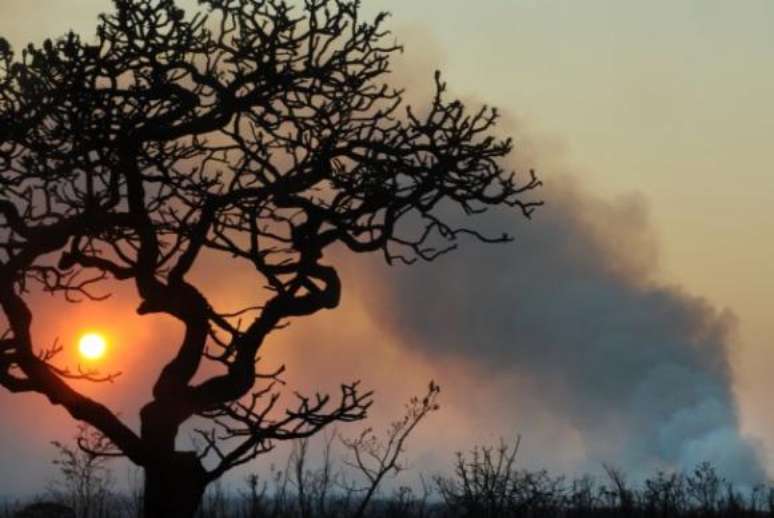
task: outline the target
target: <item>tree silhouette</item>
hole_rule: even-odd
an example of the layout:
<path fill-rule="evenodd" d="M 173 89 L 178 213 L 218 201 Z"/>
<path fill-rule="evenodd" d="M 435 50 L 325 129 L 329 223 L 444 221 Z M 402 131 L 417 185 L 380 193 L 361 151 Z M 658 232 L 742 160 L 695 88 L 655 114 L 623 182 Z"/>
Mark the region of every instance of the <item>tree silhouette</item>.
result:
<path fill-rule="evenodd" d="M 402 49 L 388 40 L 383 13 L 370 22 L 360 21 L 358 0 L 306 0 L 296 8 L 281 0 L 200 0 L 202 11 L 189 18 L 172 0 L 114 0 L 114 11 L 100 17 L 96 37 L 86 42 L 73 33 L 38 47 L 30 45 L 17 57 L 6 40 L 0 40 L 0 302 L 9 328 L 0 343 L 0 383 L 11 392 L 38 392 L 105 435 L 116 449 L 145 470 L 145 516 L 192 516 L 208 483 L 272 447 L 273 441 L 309 437 L 330 423 L 363 419 L 372 399 L 355 384 L 341 386 L 341 397 L 299 397 L 298 407 L 277 411 L 277 373 L 262 374 L 255 361 L 268 336 L 289 319 L 337 307 L 341 289 L 337 270 L 323 259 L 334 243 L 359 253 L 380 251 L 388 262 L 430 260 L 453 248 L 461 233 L 492 242 L 507 241 L 508 235 L 489 238 L 473 230 L 454 226 L 445 215 L 452 206 L 471 216 L 495 205 L 511 206 L 528 217 L 536 204 L 523 196 L 539 184 L 532 173 L 523 180 L 503 170 L 498 161 L 511 151 L 511 142 L 491 135 L 498 113 L 486 107 L 469 114 L 459 101 L 448 101 L 438 73 L 434 99 L 419 112 L 404 106 L 401 90 L 385 85 L 392 55 Z M 168 314 L 185 325 L 179 348 L 153 385 L 153 399 L 140 410 L 141 430 L 130 429 L 110 409 L 71 388 L 69 379 L 105 380 L 90 373 L 73 373 L 52 363 L 57 349 L 40 346 L 30 330 L 34 312 L 28 294 L 39 289 L 72 299 L 101 299 L 94 289 L 107 282 L 132 282 L 139 298 L 138 314 Z M 247 262 L 265 284 L 250 305 L 231 313 L 214 307 L 190 280 L 192 268 L 206 255 L 227 262 Z M 205 451 L 177 451 L 175 441 L 181 425 L 197 415 L 209 419 L 215 431 L 201 430 Z M 192 380 L 204 361 L 223 365 L 223 372 L 197 383 Z M 218 462 L 206 469 L 204 456 Z"/>

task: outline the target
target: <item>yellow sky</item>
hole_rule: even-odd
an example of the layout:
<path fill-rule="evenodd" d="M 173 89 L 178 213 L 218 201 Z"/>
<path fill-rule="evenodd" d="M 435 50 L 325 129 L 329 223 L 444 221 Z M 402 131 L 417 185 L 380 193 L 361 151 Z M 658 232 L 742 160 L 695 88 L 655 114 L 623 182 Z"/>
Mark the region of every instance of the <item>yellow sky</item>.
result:
<path fill-rule="evenodd" d="M 489 101 L 520 121 L 525 132 L 549 142 L 589 190 L 610 198 L 637 190 L 647 201 L 660 245 L 661 279 L 708 298 L 715 306 L 731 308 L 740 319 L 736 378 L 745 429 L 765 440 L 774 459 L 774 420 L 766 402 L 773 386 L 768 369 L 774 358 L 769 342 L 774 335 L 774 320 L 769 314 L 774 291 L 774 172 L 770 155 L 774 123 L 774 60 L 774 3 L 767 0 L 724 1 L 716 0 L 658 0 L 647 2 L 552 0 L 364 0 L 367 10 L 391 10 L 398 38 L 406 40 L 408 57 L 440 64 L 455 92 Z M 0 4 L 0 32 L 17 44 L 58 34 L 71 27 L 81 31 L 92 28 L 95 13 L 108 7 L 108 0 L 3 0 Z"/>

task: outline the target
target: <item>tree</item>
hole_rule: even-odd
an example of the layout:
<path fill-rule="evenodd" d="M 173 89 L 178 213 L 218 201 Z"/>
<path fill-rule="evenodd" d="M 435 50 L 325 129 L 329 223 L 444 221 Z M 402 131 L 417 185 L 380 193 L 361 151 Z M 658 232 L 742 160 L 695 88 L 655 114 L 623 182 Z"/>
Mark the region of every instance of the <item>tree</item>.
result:
<path fill-rule="evenodd" d="M 346 463 L 366 479 L 366 485 L 357 489 L 363 495 L 356 507 L 354 518 L 360 518 L 364 516 L 372 499 L 376 494 L 386 476 L 396 475 L 406 468 L 401 458 L 405 451 L 406 442 L 419 423 L 431 413 L 439 409 L 437 398 L 441 388 L 431 380 L 426 394 L 423 398 L 413 397 L 406 406 L 404 415 L 398 420 L 392 422 L 382 441 L 371 428 L 365 428 L 358 437 L 351 439 L 342 437 L 342 443 L 354 458 Z"/>
<path fill-rule="evenodd" d="M 389 263 L 432 259 L 453 248 L 461 233 L 494 243 L 511 239 L 506 235 L 491 238 L 451 222 L 450 207 L 472 216 L 492 206 L 511 206 L 527 217 L 538 203 L 524 199 L 539 183 L 531 172 L 526 179 L 504 170 L 500 162 L 512 149 L 511 141 L 492 135 L 498 112 L 485 107 L 469 113 L 460 101 L 449 101 L 437 72 L 435 97 L 421 112 L 404 105 L 403 91 L 386 85 L 391 56 L 400 50 L 384 28 L 385 14 L 363 23 L 356 0 L 305 0 L 299 8 L 280 0 L 199 0 L 203 11 L 189 17 L 171 0 L 114 0 L 113 12 L 100 16 L 95 40 L 84 41 L 74 33 L 27 48 L 17 57 L 6 40 L 0 40 L 0 303 L 9 327 L 0 344 L 0 383 L 11 392 L 38 392 L 105 435 L 116 449 L 145 471 L 145 516 L 192 516 L 207 485 L 235 466 L 250 461 L 278 441 L 308 437 L 331 423 L 363 419 L 372 399 L 355 384 L 344 384 L 336 401 L 325 395 L 299 398 L 297 408 L 276 411 L 278 373 L 261 373 L 255 360 L 269 335 L 289 320 L 338 306 L 341 279 L 324 254 L 335 244 L 356 253 L 381 252 Z M 91 373 L 74 373 L 54 363 L 56 348 L 46 349 L 33 337 L 30 293 L 40 289 L 72 299 L 100 299 L 113 283 L 133 283 L 138 297 L 138 314 L 166 314 L 183 323 L 184 332 L 176 355 L 167 362 L 153 388 L 153 399 L 142 408 L 140 431 L 132 430 L 110 409 L 78 392 L 67 382 L 73 378 L 105 380 Z M 215 308 L 190 278 L 203 256 L 248 263 L 266 286 L 240 311 Z M 204 451 L 178 451 L 175 440 L 182 425 L 197 416 L 209 419 L 213 430 L 203 429 Z M 223 372 L 196 383 L 192 380 L 205 361 L 223 365 Z M 206 468 L 205 457 L 217 462 Z"/>
<path fill-rule="evenodd" d="M 58 441 L 51 442 L 57 450 L 57 456 L 52 463 L 59 468 L 61 478 L 53 485 L 53 493 L 68 504 L 79 518 L 99 518 L 109 515 L 109 503 L 113 481 L 112 474 L 107 464 L 113 448 L 105 436 L 98 431 L 81 424 L 75 437 L 77 448 Z"/>

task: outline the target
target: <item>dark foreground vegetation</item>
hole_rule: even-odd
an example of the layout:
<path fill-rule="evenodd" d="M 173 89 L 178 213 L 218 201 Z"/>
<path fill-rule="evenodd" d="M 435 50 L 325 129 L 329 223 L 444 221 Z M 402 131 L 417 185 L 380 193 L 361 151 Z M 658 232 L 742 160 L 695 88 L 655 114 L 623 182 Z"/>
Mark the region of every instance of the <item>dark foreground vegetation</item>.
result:
<path fill-rule="evenodd" d="M 521 468 L 517 463 L 520 439 L 511 445 L 503 442 L 495 446 L 479 446 L 455 455 L 450 472 L 428 476 L 408 472 L 406 458 L 407 441 L 422 421 L 438 410 L 439 387 L 431 381 L 424 396 L 410 399 L 403 414 L 381 433 L 368 428 L 353 437 L 336 432 L 328 434 L 316 449 L 308 438 L 295 441 L 281 466 L 272 466 L 268 473 L 247 475 L 240 485 L 212 484 L 196 514 L 198 518 L 527 518 L 547 517 L 566 518 L 665 517 L 717 518 L 774 516 L 774 485 L 760 484 L 754 487 L 735 486 L 707 462 L 699 465 L 689 472 L 660 472 L 641 482 L 631 482 L 620 469 L 606 465 L 601 475 L 570 478 Z M 140 470 L 130 473 L 127 490 L 119 491 L 104 450 L 111 448 L 109 441 L 99 432 L 82 425 L 72 445 L 54 441 L 57 454 L 53 462 L 60 474 L 45 493 L 30 502 L 0 502 L 0 518 L 142 518 L 144 513 L 143 482 Z"/>
<path fill-rule="evenodd" d="M 601 477 L 585 476 L 574 479 L 518 468 L 515 463 L 518 446 L 478 447 L 468 453 L 456 455 L 453 474 L 447 476 L 419 477 L 413 488 L 398 484 L 414 477 L 396 477 L 402 470 L 398 463 L 385 472 L 393 479 L 385 485 L 385 476 L 376 481 L 387 445 L 380 442 L 375 450 L 363 451 L 364 442 L 359 443 L 361 459 L 345 456 L 340 463 L 333 461 L 332 446 L 339 440 L 349 454 L 356 454 L 352 442 L 330 435 L 324 445 L 321 461 L 314 467 L 309 467 L 309 442 L 297 442 L 282 468 L 273 468 L 269 476 L 249 475 L 239 489 L 215 485 L 209 490 L 197 515 L 201 518 L 342 518 L 379 517 L 436 518 L 479 517 L 493 518 L 528 517 L 735 517 L 774 516 L 774 486 L 738 487 L 725 479 L 707 462 L 688 472 L 661 472 L 641 483 L 629 483 L 621 471 L 607 465 Z M 60 458 L 57 462 L 63 475 L 47 492 L 32 503 L 5 503 L 0 512 L 0 518 L 25 517 L 130 518 L 141 517 L 143 506 L 140 479 L 135 482 L 136 490 L 120 493 L 113 490 L 113 478 L 101 459 L 90 465 L 87 458 L 66 447 L 60 447 Z M 375 469 L 366 468 L 367 458 L 376 462 Z M 367 435 L 372 445 L 377 445 L 376 436 Z"/>

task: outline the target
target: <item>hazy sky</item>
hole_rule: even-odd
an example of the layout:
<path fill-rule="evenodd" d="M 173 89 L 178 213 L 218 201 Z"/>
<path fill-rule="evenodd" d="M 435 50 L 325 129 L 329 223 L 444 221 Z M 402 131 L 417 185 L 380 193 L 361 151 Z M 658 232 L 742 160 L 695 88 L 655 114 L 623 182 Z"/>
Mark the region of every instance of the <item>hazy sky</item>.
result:
<path fill-rule="evenodd" d="M 562 274 L 589 257 L 610 265 L 577 269 L 580 277 L 599 280 L 606 289 L 590 288 L 597 300 L 624 301 L 644 310 L 660 307 L 649 298 L 657 291 L 693 329 L 709 326 L 710 357 L 729 362 L 728 371 L 710 369 L 695 382 L 724 406 L 713 423 L 735 423 L 735 402 L 741 414 L 741 435 L 762 442 L 761 463 L 774 475 L 774 418 L 767 402 L 773 388 L 769 370 L 774 358 L 769 342 L 774 333 L 769 301 L 774 295 L 774 171 L 769 157 L 774 126 L 774 67 L 774 3 L 767 0 L 552 1 L 548 0 L 363 0 L 366 11 L 390 10 L 395 36 L 407 45 L 399 76 L 424 93 L 436 66 L 442 69 L 454 94 L 496 105 L 507 115 L 504 129 L 515 135 L 517 164 L 535 167 L 545 178 L 548 205 L 544 209 L 574 220 L 564 226 L 538 214 L 538 228 L 582 245 L 583 254 L 573 252 L 550 273 Z M 497 436 L 524 431 L 530 460 L 560 467 L 582 465 L 603 454 L 588 438 L 589 428 L 563 414 L 561 405 L 539 404 L 525 396 L 508 396 L 516 389 L 530 395 L 530 384 L 552 381 L 560 374 L 528 361 L 529 369 L 493 376 L 491 385 L 470 396 L 490 404 L 462 405 L 446 399 L 447 414 L 438 414 L 451 446 L 475 438 L 476 419 L 502 427 Z M 411 322 L 384 324 L 385 316 L 371 310 L 366 298 L 374 295 L 358 288 L 340 310 L 350 317 L 346 330 L 319 317 L 286 340 L 292 345 L 315 333 L 327 341 L 313 356 L 346 349 L 353 363 L 312 373 L 314 379 L 351 378 L 346 369 L 371 375 L 375 386 L 391 387 L 389 372 L 364 367 L 375 358 L 401 369 L 410 361 L 413 387 L 395 390 L 396 398 L 407 394 L 429 376 L 450 376 L 462 371 L 471 381 L 490 368 L 471 361 L 467 351 L 433 361 L 416 343 L 429 341 L 420 334 L 404 337 L 400 329 L 412 329 Z M 110 8 L 107 0 L 3 0 L 0 4 L 0 32 L 18 46 L 71 28 L 90 34 L 96 12 Z M 0 472 L 13 461 L 43 464 L 45 456 L 32 451 L 46 440 L 28 445 L 17 438 L 22 430 L 4 419 L 0 425 Z M 111 308 L 62 317 L 47 326 L 46 333 L 70 341 L 79 330 L 71 325 L 105 327 Z M 137 325 L 121 324 L 116 343 L 146 343 L 175 333 L 160 323 L 149 326 L 138 319 Z M 664 355 L 681 355 L 693 334 L 665 333 L 655 339 Z M 369 264 L 354 263 L 351 276 L 360 285 L 372 276 L 390 275 Z M 110 397 L 115 401 L 133 401 L 146 388 L 126 377 L 132 389 Z M 635 318 L 609 322 L 627 327 L 622 335 L 643 331 Z M 432 468 L 443 462 L 418 446 L 414 448 Z M 354 343 L 365 337 L 373 341 L 369 359 Z M 673 320 L 647 316 L 648 324 L 668 327 Z M 678 365 L 699 368 L 696 358 L 680 357 Z M 0 393 L 4 416 L 15 399 Z M 304 361 L 300 346 L 288 345 L 300 365 Z M 42 404 L 19 418 L 30 424 Z M 133 316 L 129 304 L 111 306 Z M 518 326 L 513 326 L 514 340 L 524 340 Z M 502 418 L 508 412 L 531 419 Z M 655 360 L 641 368 L 659 370 Z M 385 404 L 385 413 L 401 407 Z M 567 323 L 577 316 L 568 308 Z M 526 337 L 548 339 L 538 332 Z M 630 347 L 649 347 L 634 340 Z M 474 405 L 483 415 L 469 414 Z M 627 406 L 630 399 L 610 404 Z M 448 398 L 462 396 L 451 389 Z M 610 321 L 600 312 L 599 322 Z"/>

